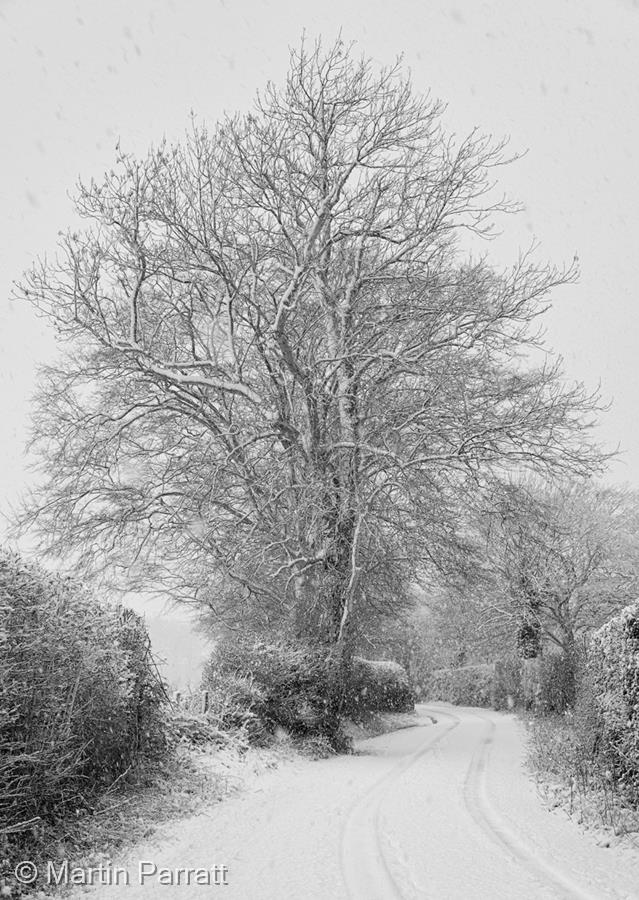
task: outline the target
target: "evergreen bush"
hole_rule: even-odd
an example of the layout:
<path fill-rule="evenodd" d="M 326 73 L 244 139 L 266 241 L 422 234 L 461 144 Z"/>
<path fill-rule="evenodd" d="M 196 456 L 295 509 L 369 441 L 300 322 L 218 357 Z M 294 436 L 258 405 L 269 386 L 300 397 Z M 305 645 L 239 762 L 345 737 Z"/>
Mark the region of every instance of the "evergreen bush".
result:
<path fill-rule="evenodd" d="M 428 694 L 430 699 L 443 701 L 458 705 L 485 707 L 493 707 L 495 676 L 495 665 L 488 662 L 456 668 L 441 669 L 432 672 Z"/>
<path fill-rule="evenodd" d="M 0 832 L 16 834 L 39 819 L 51 820 L 68 807 L 91 808 L 91 798 L 128 771 L 139 759 L 163 753 L 165 742 L 162 709 L 164 690 L 151 656 L 149 639 L 143 621 L 130 611 L 100 603 L 71 580 L 50 574 L 14 554 L 0 550 Z"/>
<path fill-rule="evenodd" d="M 580 685 L 577 707 L 577 722 L 582 743 L 605 767 L 613 781 L 636 801 L 639 800 L 639 601 L 635 601 L 594 633 L 589 643 L 586 666 Z"/>
<path fill-rule="evenodd" d="M 220 727 L 244 727 L 252 738 L 257 740 L 273 734 L 279 727 L 299 736 L 329 734 L 333 728 L 328 701 L 330 694 L 330 671 L 325 650 L 289 644 L 285 641 L 247 640 L 225 640 L 215 649 L 204 671 L 202 687 L 210 692 L 210 716 L 220 723 Z"/>
<path fill-rule="evenodd" d="M 404 712 L 414 710 L 415 699 L 406 670 L 398 663 L 391 661 L 368 660 L 356 656 L 353 660 L 349 687 L 347 695 L 347 704 L 349 712 L 373 711 Z"/>

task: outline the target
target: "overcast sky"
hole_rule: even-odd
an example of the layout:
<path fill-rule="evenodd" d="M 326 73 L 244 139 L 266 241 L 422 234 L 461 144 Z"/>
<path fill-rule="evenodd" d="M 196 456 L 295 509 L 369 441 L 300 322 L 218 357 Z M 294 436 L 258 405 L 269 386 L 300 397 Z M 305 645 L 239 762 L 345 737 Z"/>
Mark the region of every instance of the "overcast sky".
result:
<path fill-rule="evenodd" d="M 581 283 L 561 290 L 547 322 L 549 343 L 564 356 L 568 376 L 601 388 L 615 406 L 604 418 L 600 434 L 609 445 L 621 444 L 625 462 L 614 469 L 614 478 L 639 485 L 637 336 L 639 329 L 637 239 L 639 220 L 639 1 L 625 0 L 539 0 L 535 2 L 459 0 L 325 0 L 314 4 L 233 0 L 0 0 L 0 89 L 3 137 L 0 141 L 0 510 L 27 482 L 23 454 L 35 368 L 53 352 L 46 326 L 19 303 L 9 301 L 11 284 L 36 254 L 52 251 L 57 233 L 73 220 L 68 193 L 78 176 L 98 176 L 112 165 L 118 137 L 124 150 L 142 152 L 162 138 L 179 139 L 187 127 L 190 111 L 213 121 L 224 110 L 244 109 L 267 79 L 280 80 L 288 66 L 288 46 L 298 44 L 303 31 L 332 40 L 339 30 L 364 53 L 386 63 L 403 53 L 417 90 L 430 89 L 448 104 L 448 127 L 462 135 L 476 126 L 497 136 L 510 135 L 514 150 L 528 150 L 527 156 L 503 173 L 503 187 L 525 204 L 525 213 L 504 223 L 506 234 L 489 249 L 496 259 L 506 263 L 534 237 L 540 242 L 542 256 L 558 263 L 580 257 Z"/>

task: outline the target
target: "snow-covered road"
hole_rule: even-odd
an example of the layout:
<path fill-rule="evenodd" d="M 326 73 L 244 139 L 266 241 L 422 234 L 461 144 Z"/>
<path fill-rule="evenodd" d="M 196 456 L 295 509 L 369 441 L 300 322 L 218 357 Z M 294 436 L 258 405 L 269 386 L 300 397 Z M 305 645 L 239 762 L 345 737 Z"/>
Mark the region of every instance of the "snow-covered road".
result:
<path fill-rule="evenodd" d="M 300 760 L 264 775 L 250 789 L 188 820 L 166 826 L 151 845 L 137 849 L 126 861 L 131 884 L 97 888 L 99 898 L 187 898 L 223 896 L 237 900 L 406 900 L 419 897 L 440 900 L 491 900 L 639 898 L 639 854 L 626 847 L 605 848 L 561 812 L 548 812 L 523 766 L 524 740 L 522 726 L 514 716 L 436 704 L 417 707 L 422 725 L 360 742 L 358 755 L 315 762 Z M 139 859 L 170 871 L 165 879 L 176 881 L 175 869 L 228 866 L 228 886 L 196 886 L 192 875 L 178 877 L 192 884 L 160 884 L 157 876 L 146 877 L 144 886 L 135 883 Z"/>

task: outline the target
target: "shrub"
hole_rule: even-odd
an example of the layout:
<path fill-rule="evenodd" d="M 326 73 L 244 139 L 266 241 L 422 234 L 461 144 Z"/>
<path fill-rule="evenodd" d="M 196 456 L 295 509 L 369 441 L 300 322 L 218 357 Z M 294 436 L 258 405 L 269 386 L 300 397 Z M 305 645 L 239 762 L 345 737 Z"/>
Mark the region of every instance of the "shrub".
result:
<path fill-rule="evenodd" d="M 355 713 L 363 711 L 413 711 L 415 700 L 406 671 L 400 664 L 390 661 L 367 660 L 356 656 L 353 660 L 349 687 L 347 693 L 347 708 L 349 712 Z"/>
<path fill-rule="evenodd" d="M 225 732 L 239 730 L 245 731 L 249 739 L 254 743 L 262 743 L 272 731 L 262 717 L 266 700 L 265 693 L 250 675 L 239 674 L 219 666 L 212 660 L 203 675 L 203 682 L 209 693 L 209 707 L 207 715 L 219 729 Z"/>
<path fill-rule="evenodd" d="M 161 708 L 164 693 L 150 653 L 149 639 L 141 619 L 132 612 L 98 603 L 72 581 L 52 575 L 6 551 L 0 551 L 0 820 L 7 823 L 6 829 L 16 833 L 34 819 L 52 819 L 68 806 L 90 806 L 91 797 L 118 778 L 143 757 L 162 753 L 165 741 Z"/>
<path fill-rule="evenodd" d="M 541 657 L 525 657 L 522 659 L 521 680 L 521 692 L 523 704 L 526 709 L 533 710 L 538 710 L 541 706 Z"/>
<path fill-rule="evenodd" d="M 280 729 L 294 736 L 328 742 L 333 750 L 348 750 L 349 743 L 341 731 L 338 715 L 333 705 L 335 669 L 325 648 L 301 646 L 282 641 L 227 641 L 216 648 L 205 668 L 202 687 L 209 692 L 209 716 L 222 728 L 244 728 L 253 742 L 263 741 Z M 356 657 L 351 663 L 349 684 L 344 693 L 344 703 L 339 714 L 346 715 L 367 710 L 382 711 L 413 710 L 414 699 L 405 670 L 398 663 L 366 660 Z"/>
<path fill-rule="evenodd" d="M 578 726 L 583 744 L 597 757 L 610 773 L 611 779 L 627 792 L 635 802 L 639 799 L 639 602 L 635 602 L 593 634 L 588 648 L 587 662 L 581 682 L 577 707 Z"/>
<path fill-rule="evenodd" d="M 210 693 L 210 715 L 224 727 L 244 727 L 252 738 L 257 740 L 282 728 L 295 735 L 311 735 L 330 734 L 334 729 L 334 723 L 330 714 L 328 699 L 330 695 L 330 672 L 325 652 L 316 648 L 292 645 L 283 641 L 225 641 L 216 648 L 203 674 L 203 687 Z"/>
<path fill-rule="evenodd" d="M 222 746 L 227 743 L 227 734 L 215 725 L 206 714 L 192 712 L 179 708 L 173 708 L 167 716 L 167 738 L 173 746 L 181 743 L 196 746 L 207 746 L 212 744 Z"/>
<path fill-rule="evenodd" d="M 525 692 L 525 673 L 529 660 L 511 659 L 506 658 L 492 663 L 479 663 L 461 667 L 436 670 L 432 673 L 426 692 L 430 699 L 441 700 L 459 705 L 491 707 L 497 710 L 510 709 L 521 702 Z"/>
<path fill-rule="evenodd" d="M 538 705 L 541 712 L 546 713 L 562 713 L 575 706 L 576 674 L 577 660 L 575 656 L 563 653 L 551 653 L 540 659 L 539 672 L 539 686 Z"/>
<path fill-rule="evenodd" d="M 522 702 L 522 660 L 517 658 L 507 658 L 494 662 L 494 678 L 492 698 L 493 709 L 500 710 L 511 709 Z"/>
<path fill-rule="evenodd" d="M 493 664 L 483 663 L 458 668 L 442 669 L 432 672 L 429 690 L 430 699 L 443 701 L 458 705 L 493 707 L 495 668 Z"/>

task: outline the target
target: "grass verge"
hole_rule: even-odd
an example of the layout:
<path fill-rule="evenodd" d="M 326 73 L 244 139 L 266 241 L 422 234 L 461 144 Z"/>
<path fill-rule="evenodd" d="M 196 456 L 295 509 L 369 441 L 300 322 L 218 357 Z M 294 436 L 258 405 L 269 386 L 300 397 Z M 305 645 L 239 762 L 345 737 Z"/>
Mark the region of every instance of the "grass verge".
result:
<path fill-rule="evenodd" d="M 600 843 L 606 847 L 623 839 L 639 849 L 639 811 L 630 805 L 612 781 L 611 775 L 582 749 L 571 715 L 535 716 L 526 715 L 524 720 L 529 734 L 529 762 L 542 796 L 550 808 L 561 808 L 583 826 L 601 831 Z"/>
<path fill-rule="evenodd" d="M 24 896 L 41 900 L 54 895 L 52 889 L 42 890 L 38 885 L 20 886 L 15 879 L 14 868 L 20 860 L 32 860 L 43 873 L 50 859 L 57 867 L 68 859 L 69 869 L 78 868 L 86 871 L 110 864 L 118 851 L 147 839 L 165 822 L 187 817 L 236 793 L 249 781 L 301 752 L 292 741 L 275 741 L 272 746 L 264 748 L 250 747 L 243 735 L 229 737 L 223 746 L 182 744 L 163 762 L 140 767 L 103 795 L 92 810 L 79 809 L 50 825 L 37 824 L 30 832 L 22 834 L 19 850 L 0 837 L 0 897 L 14 898 Z M 305 749 L 305 755 L 313 755 L 310 747 Z M 64 890 L 56 888 L 55 893 L 64 894 Z"/>

